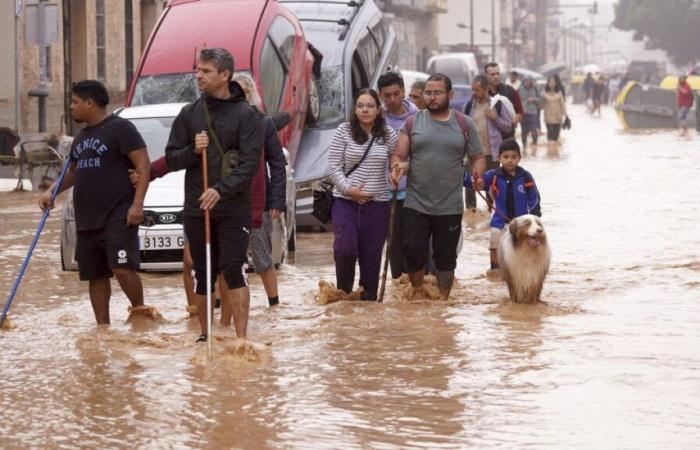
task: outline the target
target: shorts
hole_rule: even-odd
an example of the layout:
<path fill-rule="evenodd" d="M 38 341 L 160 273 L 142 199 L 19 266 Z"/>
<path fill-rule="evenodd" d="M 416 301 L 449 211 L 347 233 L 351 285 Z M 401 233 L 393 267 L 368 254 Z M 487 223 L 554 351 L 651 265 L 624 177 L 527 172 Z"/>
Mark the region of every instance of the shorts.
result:
<path fill-rule="evenodd" d="M 500 241 L 505 229 L 500 229 L 492 227 L 490 229 L 490 236 L 489 249 L 491 250 L 495 250 L 499 248 L 499 245 Z"/>
<path fill-rule="evenodd" d="M 678 120 L 683 123 L 687 121 L 687 119 L 689 112 L 691 108 L 689 107 L 680 107 L 678 113 Z"/>
<path fill-rule="evenodd" d="M 429 257 L 429 242 L 432 236 L 433 251 L 435 266 L 438 271 L 451 271 L 456 268 L 457 250 L 461 234 L 462 214 L 452 215 L 428 215 L 404 206 L 402 210 L 403 232 L 403 248 L 407 272 L 412 273 L 423 269 Z"/>
<path fill-rule="evenodd" d="M 113 277 L 112 269 L 123 268 L 137 270 L 140 265 L 138 226 L 127 226 L 124 219 L 106 224 L 104 228 L 77 232 L 76 257 L 79 269 L 80 280 L 87 281 Z"/>
<path fill-rule="evenodd" d="M 262 226 L 251 230 L 249 244 L 249 250 L 251 257 L 253 267 L 255 272 L 259 274 L 264 273 L 274 265 L 271 254 L 272 250 L 271 234 L 272 232 L 272 222 L 270 218 L 269 212 L 263 212 Z"/>
<path fill-rule="evenodd" d="M 248 286 L 248 281 L 245 271 L 247 267 L 247 252 L 250 229 L 250 217 L 212 217 L 210 222 L 211 230 L 211 290 L 214 291 L 215 278 L 221 271 L 230 289 L 236 289 Z M 198 217 L 184 216 L 184 227 L 189 241 L 190 251 L 193 262 L 195 294 L 206 295 L 207 282 L 206 275 L 206 247 L 204 223 L 204 217 Z"/>

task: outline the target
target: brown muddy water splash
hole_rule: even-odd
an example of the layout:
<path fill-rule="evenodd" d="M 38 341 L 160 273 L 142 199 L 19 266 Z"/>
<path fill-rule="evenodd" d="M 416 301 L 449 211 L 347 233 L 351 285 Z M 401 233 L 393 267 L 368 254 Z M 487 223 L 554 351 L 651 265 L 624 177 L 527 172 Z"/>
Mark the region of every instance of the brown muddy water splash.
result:
<path fill-rule="evenodd" d="M 60 272 L 58 210 L 50 218 L 11 312 L 14 328 L 0 333 L 0 446 L 4 448 L 510 448 L 695 448 L 700 437 L 700 258 L 698 178 L 700 139 L 681 139 L 674 132 L 634 135 L 621 132 L 611 110 L 605 110 L 602 121 L 572 106 L 574 129 L 564 134 L 564 147 L 557 156 L 541 147 L 537 155 L 524 158 L 522 165 L 534 174 L 542 194 L 543 216 L 554 258 L 540 305 L 509 305 L 505 286 L 486 280 L 488 227 L 485 213 L 465 213 L 465 238 L 457 275 L 459 284 L 448 301 L 406 297 L 406 283 L 388 282 L 386 303 L 351 301 L 319 302 L 319 281 L 334 282 L 330 234 L 300 234 L 294 264 L 283 267 L 280 274 L 281 306 L 270 310 L 257 276 L 252 276 L 252 313 L 248 345 L 236 341 L 232 329 L 215 328 L 213 360 L 206 359 L 206 346 L 194 344 L 199 326 L 188 317 L 179 274 L 143 274 L 147 305 L 155 307 L 163 319 L 156 322 L 142 316 L 129 322 L 128 302 L 114 284 L 111 327 L 95 327 L 85 285 L 74 274 Z M 0 290 L 6 297 L 40 217 L 34 194 L 1 193 Z"/>

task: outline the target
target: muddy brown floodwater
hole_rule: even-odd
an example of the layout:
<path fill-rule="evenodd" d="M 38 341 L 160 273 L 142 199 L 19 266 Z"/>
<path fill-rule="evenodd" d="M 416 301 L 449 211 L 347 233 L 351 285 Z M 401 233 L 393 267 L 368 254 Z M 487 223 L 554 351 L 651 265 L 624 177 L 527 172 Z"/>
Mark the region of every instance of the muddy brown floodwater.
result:
<path fill-rule="evenodd" d="M 623 134 L 610 108 L 601 119 L 589 117 L 581 107 L 573 107 L 573 126 L 559 155 L 547 155 L 545 147 L 522 162 L 540 184 L 545 224 L 553 253 L 552 268 L 542 296 L 547 305 L 518 306 L 507 303 L 505 286 L 486 281 L 488 228 L 485 213 L 464 215 L 465 244 L 459 260 L 458 285 L 450 301 L 402 300 L 403 286 L 389 285 L 386 304 L 344 301 L 322 305 L 315 299 L 319 280 L 334 281 L 330 234 L 300 234 L 295 262 L 281 270 L 281 307 L 270 310 L 258 279 L 252 276 L 251 350 L 232 347 L 232 331 L 215 328 L 214 359 L 208 363 L 204 346 L 196 346 L 197 325 L 187 318 L 179 274 L 143 274 L 147 301 L 164 315 L 156 324 L 137 318 L 127 323 L 127 299 L 115 288 L 111 328 L 95 327 L 85 287 L 74 273 L 60 272 L 58 213 L 49 220 L 12 310 L 13 330 L 0 332 L 0 446 L 4 448 L 511 448 L 696 448 L 700 439 L 700 242 L 699 138 L 683 139 L 672 132 Z M 40 217 L 34 194 L 1 193 L 0 291 L 5 299 Z"/>

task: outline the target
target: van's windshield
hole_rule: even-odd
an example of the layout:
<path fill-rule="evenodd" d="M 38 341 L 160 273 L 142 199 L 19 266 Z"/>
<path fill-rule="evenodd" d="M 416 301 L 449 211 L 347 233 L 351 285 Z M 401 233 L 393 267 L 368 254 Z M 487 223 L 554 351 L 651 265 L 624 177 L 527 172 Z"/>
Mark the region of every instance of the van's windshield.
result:
<path fill-rule="evenodd" d="M 467 85 L 471 83 L 471 80 L 465 64 L 461 59 L 455 58 L 446 58 L 442 59 L 433 60 L 428 69 L 429 74 L 441 73 L 449 77 L 453 84 L 458 84 Z"/>
<path fill-rule="evenodd" d="M 188 103 L 196 100 L 199 96 L 199 90 L 197 86 L 196 77 L 194 72 L 187 73 L 165 74 L 138 77 L 132 100 L 130 106 L 171 103 Z M 250 70 L 240 70 L 235 73 L 244 73 L 250 75 Z"/>
<path fill-rule="evenodd" d="M 321 71 L 321 77 L 319 81 L 320 111 L 320 116 L 319 123 L 325 123 L 334 122 L 344 119 L 345 113 L 344 77 L 341 66 L 334 66 L 330 67 L 323 67 Z"/>
<path fill-rule="evenodd" d="M 199 94 L 194 73 L 166 74 L 138 77 L 133 97 L 131 102 L 131 106 L 154 104 L 175 103 L 186 102 L 188 103 L 197 99 Z"/>

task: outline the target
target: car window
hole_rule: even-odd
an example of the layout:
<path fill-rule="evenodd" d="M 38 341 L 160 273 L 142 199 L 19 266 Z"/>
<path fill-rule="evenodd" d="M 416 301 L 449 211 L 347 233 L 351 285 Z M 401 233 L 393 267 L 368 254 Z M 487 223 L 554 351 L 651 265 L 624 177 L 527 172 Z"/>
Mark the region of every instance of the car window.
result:
<path fill-rule="evenodd" d="M 260 74 L 260 79 L 262 87 L 266 113 L 271 114 L 277 113 L 281 102 L 282 93 L 286 77 L 286 71 L 278 53 L 270 38 L 266 37 L 261 54 L 260 65 L 261 69 Z"/>
<path fill-rule="evenodd" d="M 452 80 L 453 84 L 470 84 L 471 80 L 464 62 L 456 58 L 449 58 L 445 59 L 438 59 L 433 61 L 428 68 L 428 73 L 432 74 L 439 73 L 445 74 Z"/>
<path fill-rule="evenodd" d="M 353 56 L 352 66 L 351 71 L 352 90 L 353 94 L 359 89 L 369 87 L 369 78 L 362 59 L 360 53 L 356 50 Z"/>
<path fill-rule="evenodd" d="M 282 16 L 278 16 L 273 22 L 269 30 L 269 35 L 273 43 L 274 43 L 288 68 L 290 66 L 292 59 L 292 53 L 294 46 L 295 32 L 294 25 Z"/>
<path fill-rule="evenodd" d="M 359 41 L 356 52 L 360 59 L 366 75 L 368 79 L 371 79 L 377 69 L 381 55 L 380 50 L 377 45 L 369 30 Z"/>
<path fill-rule="evenodd" d="M 345 89 L 343 71 L 341 66 L 333 66 L 331 67 L 323 67 L 321 71 L 321 76 L 319 85 L 320 105 L 320 115 L 319 122 L 335 122 L 345 117 Z"/>
<path fill-rule="evenodd" d="M 136 128 L 146 143 L 149 157 L 152 162 L 164 156 L 166 147 L 169 137 L 171 128 L 174 121 L 175 117 L 159 117 L 157 118 L 138 118 L 128 119 Z"/>

